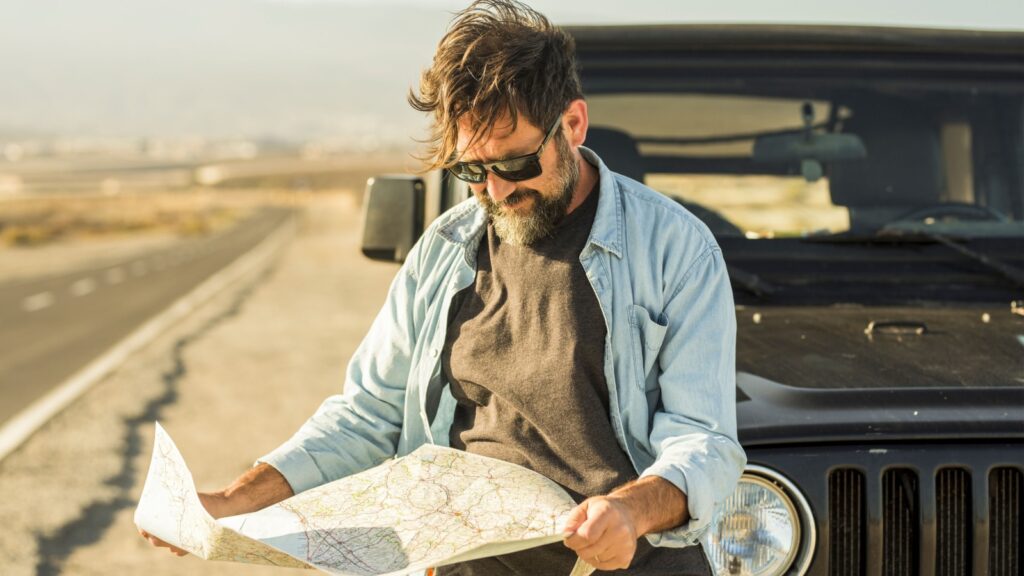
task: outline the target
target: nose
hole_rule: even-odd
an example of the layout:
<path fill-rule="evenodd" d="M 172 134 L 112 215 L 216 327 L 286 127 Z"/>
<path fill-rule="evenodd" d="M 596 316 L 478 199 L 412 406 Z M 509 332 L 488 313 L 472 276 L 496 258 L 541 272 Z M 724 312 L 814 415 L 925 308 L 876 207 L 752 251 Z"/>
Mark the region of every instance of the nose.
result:
<path fill-rule="evenodd" d="M 502 202 L 511 194 L 516 190 L 516 183 L 503 179 L 488 170 L 486 185 L 487 191 L 492 200 L 496 203 Z"/>

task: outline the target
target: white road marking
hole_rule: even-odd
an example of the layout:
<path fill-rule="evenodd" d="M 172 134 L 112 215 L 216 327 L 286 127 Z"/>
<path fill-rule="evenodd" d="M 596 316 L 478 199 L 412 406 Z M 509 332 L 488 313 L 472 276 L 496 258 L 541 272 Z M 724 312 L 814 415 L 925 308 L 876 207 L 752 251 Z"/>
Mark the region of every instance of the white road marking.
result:
<path fill-rule="evenodd" d="M 70 288 L 70 293 L 75 296 L 83 296 L 95 291 L 97 284 L 93 278 L 83 278 L 73 283 Z"/>
<path fill-rule="evenodd" d="M 111 269 L 106 272 L 106 279 L 107 283 L 113 285 L 117 284 L 121 282 L 125 279 L 125 273 L 123 269 L 119 267 Z"/>
<path fill-rule="evenodd" d="M 138 261 L 133 263 L 131 267 L 131 271 L 134 276 L 144 276 L 147 272 L 147 267 L 145 263 L 146 262 Z"/>
<path fill-rule="evenodd" d="M 52 293 L 48 291 L 26 297 L 22 302 L 22 309 L 28 312 L 34 312 L 49 307 L 54 303 L 55 299 Z"/>

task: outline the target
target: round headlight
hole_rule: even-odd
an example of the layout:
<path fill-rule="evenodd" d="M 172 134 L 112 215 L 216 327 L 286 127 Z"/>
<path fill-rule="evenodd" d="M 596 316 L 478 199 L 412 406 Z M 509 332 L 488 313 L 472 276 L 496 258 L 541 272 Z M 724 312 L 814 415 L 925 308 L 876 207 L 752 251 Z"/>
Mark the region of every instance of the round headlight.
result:
<path fill-rule="evenodd" d="M 814 531 L 806 502 L 793 485 L 773 471 L 756 466 L 758 472 L 753 474 L 750 467 L 740 479 L 736 490 L 719 508 L 702 540 L 706 552 L 716 574 L 744 576 L 775 576 L 787 573 L 801 551 L 802 524 L 807 523 L 809 531 Z M 790 494 L 797 498 L 801 509 L 797 508 Z"/>

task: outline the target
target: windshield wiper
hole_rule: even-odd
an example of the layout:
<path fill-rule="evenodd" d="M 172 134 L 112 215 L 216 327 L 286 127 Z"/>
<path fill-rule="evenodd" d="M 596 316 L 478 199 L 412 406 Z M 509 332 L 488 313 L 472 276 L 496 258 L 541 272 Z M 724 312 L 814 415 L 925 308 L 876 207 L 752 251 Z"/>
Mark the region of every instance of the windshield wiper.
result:
<path fill-rule="evenodd" d="M 954 237 L 918 229 L 910 231 L 884 229 L 875 234 L 864 236 L 839 234 L 835 235 L 818 237 L 814 236 L 802 238 L 802 241 L 817 243 L 894 243 L 933 242 L 941 244 L 983 265 L 990 270 L 997 272 L 1003 277 L 1013 282 L 1016 286 L 1024 288 L 1024 270 L 1004 263 L 994 259 L 987 255 L 964 246 L 959 242 L 966 242 L 967 238 L 959 237 Z"/>
<path fill-rule="evenodd" d="M 911 233 L 887 231 L 878 235 L 882 237 L 894 236 L 900 238 L 907 236 L 916 236 L 931 240 L 944 245 L 980 263 L 1010 280 L 1019 287 L 1024 288 L 1024 270 L 1017 268 L 994 259 L 983 253 L 972 250 L 959 243 L 953 238 L 941 234 L 920 230 Z"/>

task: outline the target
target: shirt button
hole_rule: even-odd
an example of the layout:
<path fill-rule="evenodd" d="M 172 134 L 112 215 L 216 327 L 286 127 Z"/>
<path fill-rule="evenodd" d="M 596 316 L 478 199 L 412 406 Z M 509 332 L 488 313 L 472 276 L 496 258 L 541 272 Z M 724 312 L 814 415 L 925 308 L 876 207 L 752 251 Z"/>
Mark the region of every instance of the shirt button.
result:
<path fill-rule="evenodd" d="M 435 358 L 438 356 L 439 352 L 437 348 L 435 348 L 431 350 L 431 356 Z"/>

